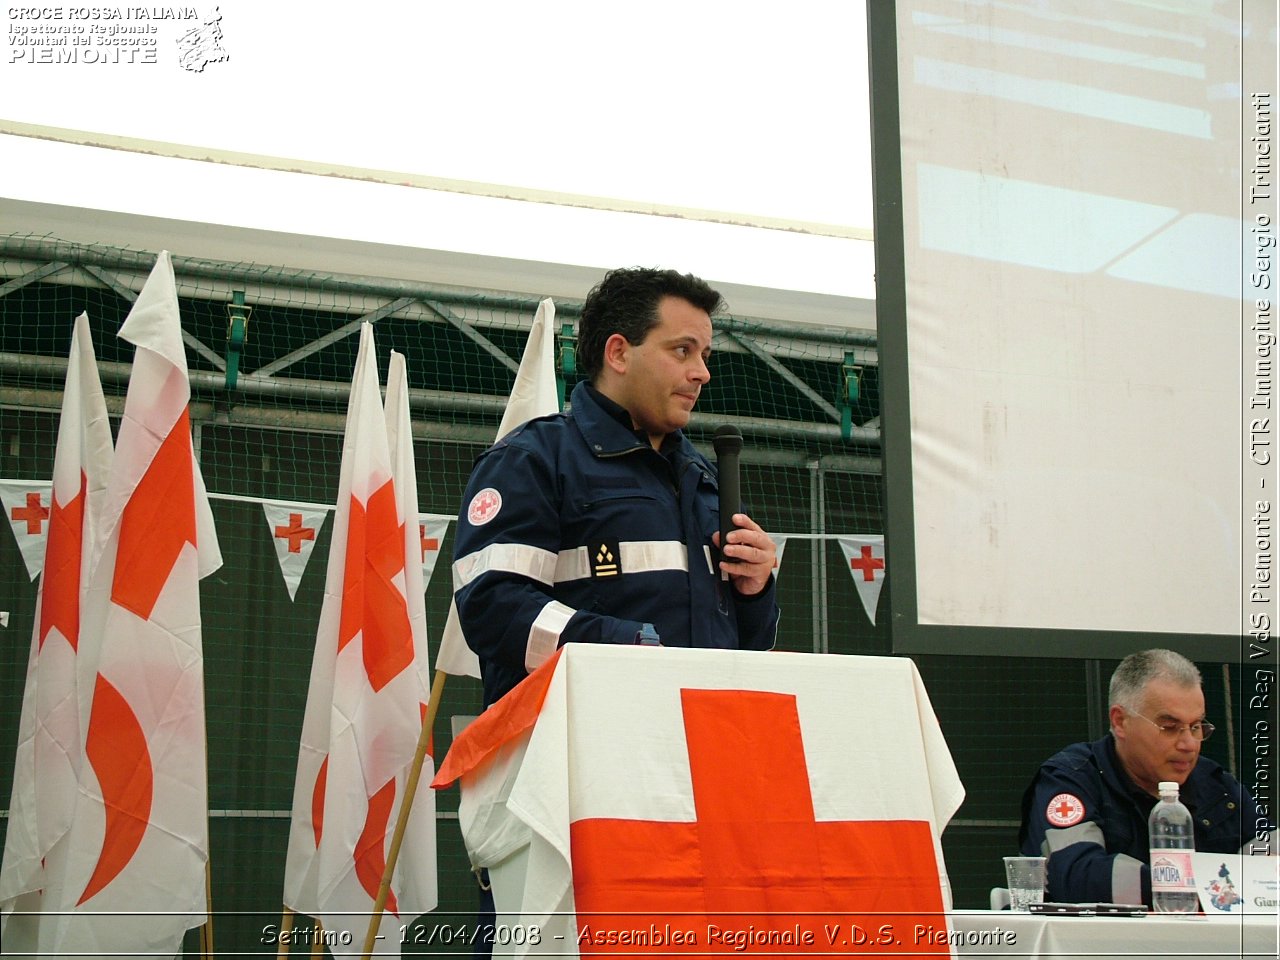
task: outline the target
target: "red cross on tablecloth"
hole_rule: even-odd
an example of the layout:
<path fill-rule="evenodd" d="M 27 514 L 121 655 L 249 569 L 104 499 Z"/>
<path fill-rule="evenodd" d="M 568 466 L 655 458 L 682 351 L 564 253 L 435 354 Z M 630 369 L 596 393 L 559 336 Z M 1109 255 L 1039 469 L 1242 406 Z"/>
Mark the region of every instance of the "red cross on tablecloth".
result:
<path fill-rule="evenodd" d="M 11 515 L 14 522 L 26 522 L 26 533 L 30 535 L 36 535 L 42 532 L 43 521 L 49 517 L 51 511 L 42 504 L 40 493 L 30 492 L 25 495 L 25 506 L 12 508 Z"/>
<path fill-rule="evenodd" d="M 885 562 L 883 558 L 873 556 L 873 546 L 863 544 L 860 548 L 860 556 L 852 558 L 850 562 L 851 569 L 855 571 L 861 571 L 864 582 L 872 582 L 875 578 L 875 571 L 885 568 Z"/>
<path fill-rule="evenodd" d="M 316 532 L 314 528 L 306 527 L 302 525 L 303 518 L 301 513 L 289 513 L 289 522 L 287 526 L 275 526 L 274 535 L 278 538 L 288 540 L 288 553 L 301 553 L 302 540 L 311 541 L 315 539 Z"/>
<path fill-rule="evenodd" d="M 795 695 L 755 691 L 681 690 L 696 822 L 688 823 L 605 818 L 577 820 L 571 826 L 573 880 L 581 954 L 742 953 L 730 938 L 711 942 L 707 930 L 747 931 L 766 938 L 796 932 L 798 941 L 746 949 L 777 953 L 861 953 L 869 949 L 851 933 L 854 923 L 874 932 L 889 921 L 899 942 L 878 943 L 875 951 L 948 954 L 947 944 L 917 943 L 911 935 L 916 923 L 935 925 L 942 906 L 937 862 L 929 825 L 921 821 L 856 820 L 816 821 Z M 649 950 L 609 942 L 609 931 L 648 930 L 651 922 L 658 931 L 671 927 L 697 931 L 695 942 L 668 942 Z"/>

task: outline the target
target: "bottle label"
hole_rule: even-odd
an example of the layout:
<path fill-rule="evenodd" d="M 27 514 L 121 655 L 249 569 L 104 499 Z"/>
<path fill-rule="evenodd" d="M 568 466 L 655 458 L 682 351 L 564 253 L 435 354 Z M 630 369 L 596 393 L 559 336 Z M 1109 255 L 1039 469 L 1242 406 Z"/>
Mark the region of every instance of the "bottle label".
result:
<path fill-rule="evenodd" d="M 1196 886 L 1192 868 L 1192 851 L 1182 850 L 1154 849 L 1150 851 L 1150 867 L 1152 888 L 1153 892 L 1180 893 L 1196 893 Z"/>

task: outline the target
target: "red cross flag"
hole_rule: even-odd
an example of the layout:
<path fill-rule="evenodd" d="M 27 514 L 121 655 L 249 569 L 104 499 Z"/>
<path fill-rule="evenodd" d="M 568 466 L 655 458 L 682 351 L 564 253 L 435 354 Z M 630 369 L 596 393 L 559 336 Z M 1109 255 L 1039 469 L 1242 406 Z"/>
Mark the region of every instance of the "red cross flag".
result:
<path fill-rule="evenodd" d="M 545 298 L 538 306 L 509 399 L 494 442 L 529 420 L 558 412 L 559 407 L 553 358 L 555 311 L 553 299 Z M 461 629 L 456 607 L 451 603 L 436 662 L 436 669 L 447 674 L 480 678 L 479 660 L 468 646 Z"/>
<path fill-rule="evenodd" d="M 295 598 L 297 589 L 313 552 L 316 540 L 329 511 L 321 506 L 263 501 L 263 509 L 283 578 L 291 601 Z"/>
<path fill-rule="evenodd" d="M 41 953 L 40 928 L 48 935 L 48 916 L 41 913 L 46 859 L 71 826 L 81 754 L 75 683 L 75 659 L 80 636 L 80 610 L 94 544 L 93 530 L 102 507 L 111 464 L 112 438 L 86 315 L 82 314 L 74 324 L 56 446 L 51 493 L 43 498 L 48 507 L 36 513 L 27 499 L 27 515 L 48 532 L 48 554 L 37 600 L 37 616 L 29 656 L 0 881 L 0 933 L 9 952 Z"/>
<path fill-rule="evenodd" d="M 845 557 L 859 595 L 871 623 L 875 623 L 878 600 L 885 575 L 884 536 L 859 536 L 839 538 L 838 542 Z"/>
<path fill-rule="evenodd" d="M 416 560 L 417 532 L 402 517 L 417 515 L 416 504 L 408 512 L 396 483 L 387 425 L 379 392 L 372 325 L 364 323 L 352 381 L 330 553 L 299 754 L 285 876 L 284 903 L 292 910 L 321 919 L 329 931 L 350 932 L 351 945 L 334 945 L 335 956 L 358 955 L 386 862 L 391 827 L 415 748 L 427 694 L 422 662 L 420 613 L 408 598 L 422 596 Z M 400 886 L 387 901 L 379 950 L 399 953 L 398 924 L 434 905 L 434 875 L 428 888 Z"/>
<path fill-rule="evenodd" d="M 29 578 L 33 580 L 39 575 L 43 567 L 49 517 L 51 512 L 50 497 L 50 484 L 38 481 L 9 480 L 0 482 L 0 500 L 25 564 Z"/>
<path fill-rule="evenodd" d="M 176 954 L 185 931 L 206 919 L 207 801 L 203 667 L 198 581 L 222 565 L 208 499 L 194 455 L 188 409 L 190 391 L 174 276 L 168 252 L 162 252 L 118 335 L 136 348 L 80 621 L 80 639 L 76 660 L 79 718 L 84 757 L 70 831 L 47 860 L 46 905 L 61 910 L 49 954 Z"/>
<path fill-rule="evenodd" d="M 903 659 L 572 644 L 477 720 L 455 741 L 435 782 L 438 787 L 461 778 L 460 822 L 472 861 L 489 868 L 499 915 L 522 914 L 558 955 L 606 955 L 873 953 L 946 956 L 949 895 L 940 836 L 965 794 L 920 679 L 911 662 Z M 876 744 L 874 750 L 850 749 L 850 743 Z"/>
<path fill-rule="evenodd" d="M 419 513 L 406 361 L 403 355 L 392 350 L 389 361 L 385 416 L 403 555 L 404 589 L 414 651 L 413 682 L 408 677 L 392 691 L 417 708 L 415 724 L 397 727 L 380 737 L 379 747 L 390 750 L 393 737 L 394 748 L 400 760 L 394 809 L 399 810 L 429 699 L 431 665 L 427 637 L 424 569 L 413 561 L 422 556 L 425 564 L 426 540 Z M 435 796 L 428 786 L 434 774 L 434 762 L 429 752 L 424 759 L 418 787 L 414 795 L 387 902 L 389 910 L 398 910 L 401 917 L 412 917 L 433 909 L 437 902 L 437 862 L 435 842 Z M 398 935 L 399 927 L 386 922 L 384 913 L 384 933 Z M 434 553 L 439 554 L 439 539 L 437 535 Z"/>

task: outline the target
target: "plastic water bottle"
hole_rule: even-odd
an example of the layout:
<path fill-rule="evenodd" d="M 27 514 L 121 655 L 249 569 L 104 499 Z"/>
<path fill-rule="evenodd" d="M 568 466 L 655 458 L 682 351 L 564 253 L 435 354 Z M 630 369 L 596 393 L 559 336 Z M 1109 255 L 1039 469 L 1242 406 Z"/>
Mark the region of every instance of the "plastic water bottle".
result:
<path fill-rule="evenodd" d="M 1193 822 L 1190 812 L 1179 800 L 1179 785 L 1175 782 L 1160 782 L 1158 786 L 1160 800 L 1152 810 L 1148 820 L 1151 879 L 1154 911 L 1158 913 L 1188 914 L 1198 912 L 1198 898 L 1192 866 L 1192 854 L 1194 850 L 1194 835 Z"/>

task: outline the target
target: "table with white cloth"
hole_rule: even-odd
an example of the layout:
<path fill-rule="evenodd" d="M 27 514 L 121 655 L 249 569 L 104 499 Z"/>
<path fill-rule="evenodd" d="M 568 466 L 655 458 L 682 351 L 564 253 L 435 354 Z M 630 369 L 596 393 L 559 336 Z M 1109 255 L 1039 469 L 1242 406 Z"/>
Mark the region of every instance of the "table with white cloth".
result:
<path fill-rule="evenodd" d="M 1057 960 L 1125 958 L 1146 956 L 1166 960 L 1225 958 L 1252 960 L 1273 960 L 1280 955 L 1280 934 L 1275 916 L 1242 917 L 1211 919 L 1200 916 L 1174 917 L 1151 914 L 1141 917 L 1046 916 L 1006 911 L 953 911 L 950 916 L 951 934 L 959 957 L 1015 957 Z"/>
<path fill-rule="evenodd" d="M 571 644 L 480 717 L 454 742 L 434 786 L 461 781 L 460 823 L 472 864 L 489 869 L 498 910 L 496 954 L 694 953 L 867 952 L 849 936 L 890 912 L 902 930 L 924 917 L 933 927 L 951 904 L 940 834 L 964 797 L 961 784 L 915 665 L 908 659 L 786 653 Z M 948 955 L 950 945 L 903 945 L 903 952 Z"/>

